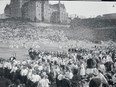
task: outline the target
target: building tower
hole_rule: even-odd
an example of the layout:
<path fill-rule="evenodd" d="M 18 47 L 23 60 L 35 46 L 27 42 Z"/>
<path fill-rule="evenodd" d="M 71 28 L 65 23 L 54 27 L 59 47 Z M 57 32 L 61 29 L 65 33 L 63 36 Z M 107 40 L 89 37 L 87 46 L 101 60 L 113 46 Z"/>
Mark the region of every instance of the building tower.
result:
<path fill-rule="evenodd" d="M 21 18 L 22 17 L 22 13 L 21 9 L 23 4 L 31 0 L 11 0 L 10 6 L 11 8 L 11 17 L 16 18 Z"/>
<path fill-rule="evenodd" d="M 41 9 L 42 21 L 43 23 L 44 19 L 44 7 L 45 1 L 41 1 L 42 4 Z"/>
<path fill-rule="evenodd" d="M 10 11 L 11 13 L 10 5 L 7 4 L 4 10 L 4 14 L 9 17 L 10 17 Z"/>
<path fill-rule="evenodd" d="M 41 6 L 42 4 L 41 9 L 42 21 L 43 23 L 45 20 L 45 7 L 46 3 L 50 2 L 47 0 L 41 0 L 41 4 L 42 2 Z"/>

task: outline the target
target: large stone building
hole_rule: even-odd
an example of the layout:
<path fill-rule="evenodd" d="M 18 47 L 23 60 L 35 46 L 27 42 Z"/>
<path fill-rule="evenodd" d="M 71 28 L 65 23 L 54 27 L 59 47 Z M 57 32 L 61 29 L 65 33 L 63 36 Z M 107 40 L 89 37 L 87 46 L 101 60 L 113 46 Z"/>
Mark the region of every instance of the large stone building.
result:
<path fill-rule="evenodd" d="M 60 23 L 67 24 L 69 22 L 68 15 L 66 12 L 66 9 L 63 3 L 62 5 L 59 0 L 59 3 L 57 4 L 50 4 L 49 1 L 45 0 L 46 1 L 42 0 L 11 0 L 11 3 L 8 5 L 6 7 L 4 13 L 5 11 L 5 14 L 13 18 L 19 18 L 28 19 L 32 21 L 41 22 L 41 21 L 43 22 Z"/>

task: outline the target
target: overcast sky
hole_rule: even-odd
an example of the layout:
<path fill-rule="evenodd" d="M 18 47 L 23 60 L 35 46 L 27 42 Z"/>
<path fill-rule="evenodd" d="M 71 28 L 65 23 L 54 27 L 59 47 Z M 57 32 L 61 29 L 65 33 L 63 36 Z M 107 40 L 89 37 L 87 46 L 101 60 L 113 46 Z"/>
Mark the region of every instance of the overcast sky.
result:
<path fill-rule="evenodd" d="M 110 13 L 116 13 L 116 2 L 105 2 L 91 1 L 62 1 L 62 3 L 64 3 L 66 7 L 67 12 L 70 14 L 76 14 L 80 16 L 91 17 L 93 17 L 99 15 Z M 0 14 L 4 13 L 4 9 L 7 3 L 8 5 L 10 2 L 10 0 L 0 0 Z M 52 1 L 49 3 L 57 3 L 57 1 Z"/>

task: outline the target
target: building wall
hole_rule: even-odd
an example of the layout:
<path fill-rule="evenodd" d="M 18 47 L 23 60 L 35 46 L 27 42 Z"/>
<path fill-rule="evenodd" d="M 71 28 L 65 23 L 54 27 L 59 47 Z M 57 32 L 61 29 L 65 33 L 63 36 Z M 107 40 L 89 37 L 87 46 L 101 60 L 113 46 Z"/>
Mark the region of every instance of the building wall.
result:
<path fill-rule="evenodd" d="M 31 0 L 22 0 L 20 1 L 21 3 L 21 8 L 22 6 L 23 5 Z"/>
<path fill-rule="evenodd" d="M 11 0 L 11 17 L 17 18 L 15 17 L 21 17 L 22 16 L 20 4 L 20 0 Z"/>
<path fill-rule="evenodd" d="M 57 16 L 58 12 L 57 14 L 57 9 L 51 8 L 50 9 L 50 22 L 53 23 L 57 23 Z"/>
<path fill-rule="evenodd" d="M 11 17 L 17 18 L 18 17 L 22 17 L 22 8 L 23 4 L 24 4 L 29 1 L 31 0 L 11 0 L 10 7 L 11 5 Z"/>
<path fill-rule="evenodd" d="M 36 3 L 36 16 L 37 20 L 35 20 L 39 22 L 42 21 L 42 17 L 41 10 L 41 6 L 42 6 L 40 2 L 38 0 Z"/>
<path fill-rule="evenodd" d="M 10 17 L 11 12 L 10 14 L 11 11 L 10 6 L 11 5 L 7 5 L 5 8 L 4 13 L 5 15 Z"/>
<path fill-rule="evenodd" d="M 24 4 L 22 8 L 22 15 L 24 19 L 29 19 L 33 21 L 36 21 L 37 17 L 36 19 L 36 2 L 35 1 L 31 1 L 29 2 Z"/>
<path fill-rule="evenodd" d="M 44 21 L 46 22 L 50 22 L 50 17 L 51 15 L 50 12 L 51 14 L 50 10 L 51 12 L 50 8 L 49 3 L 46 2 L 44 5 Z"/>
<path fill-rule="evenodd" d="M 54 11 L 51 16 L 51 22 L 54 23 L 58 23 L 59 21 L 59 14 L 58 16 L 59 12 L 58 11 Z"/>
<path fill-rule="evenodd" d="M 18 17 L 22 17 L 26 19 L 29 19 L 33 21 L 42 21 L 46 22 L 59 23 L 59 22 L 62 23 L 66 23 L 68 18 L 68 13 L 67 15 L 65 7 L 62 7 L 63 5 L 60 7 L 60 11 L 59 9 L 59 5 L 57 3 L 55 7 L 55 5 L 50 5 L 48 1 L 45 1 L 44 5 L 42 5 L 42 1 L 36 0 L 11 0 L 11 5 L 10 3 L 11 7 L 11 11 L 10 14 L 11 12 L 11 17 L 17 18 Z M 6 13 L 8 13 L 7 11 L 9 10 L 6 10 Z"/>
<path fill-rule="evenodd" d="M 55 11 L 54 12 L 52 16 L 53 16 L 52 21 L 54 23 L 63 23 L 64 24 L 68 22 L 68 14 L 66 13 L 66 9 L 62 7 L 60 7 L 60 10 L 58 9 Z"/>
<path fill-rule="evenodd" d="M 68 18 L 68 14 L 66 13 L 66 9 L 62 8 L 60 8 L 60 22 L 62 23 L 66 23 Z"/>

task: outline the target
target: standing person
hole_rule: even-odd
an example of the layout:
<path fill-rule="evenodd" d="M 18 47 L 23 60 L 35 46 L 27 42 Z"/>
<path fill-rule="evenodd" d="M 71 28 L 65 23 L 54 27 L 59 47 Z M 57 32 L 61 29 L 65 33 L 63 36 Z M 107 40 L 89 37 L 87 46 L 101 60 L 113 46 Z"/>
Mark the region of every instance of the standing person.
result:
<path fill-rule="evenodd" d="M 106 53 L 106 62 L 113 62 L 113 61 L 109 53 Z"/>
<path fill-rule="evenodd" d="M 104 64 L 106 68 L 106 72 L 110 72 L 113 71 L 114 68 L 112 67 L 114 66 L 112 62 L 107 62 Z"/>
<path fill-rule="evenodd" d="M 33 87 L 37 87 L 37 83 L 41 80 L 41 77 L 36 73 L 38 72 L 33 70 L 32 72 L 31 79 L 31 80 L 33 84 L 32 85 Z"/>
<path fill-rule="evenodd" d="M 1 59 L 0 62 L 0 76 L 3 76 L 4 75 L 3 70 L 3 63 Z"/>
<path fill-rule="evenodd" d="M 106 62 L 106 58 L 107 57 L 103 56 L 101 61 L 104 65 Z"/>
<path fill-rule="evenodd" d="M 61 87 L 61 83 L 63 78 L 65 78 L 63 76 L 63 72 L 59 71 L 61 72 L 57 75 L 56 81 L 56 85 L 57 87 Z"/>
<path fill-rule="evenodd" d="M 97 70 L 96 65 L 97 65 L 94 59 L 89 59 L 87 60 L 87 64 L 86 73 L 87 75 L 92 74 L 95 72 L 98 73 L 98 68 Z"/>
<path fill-rule="evenodd" d="M 23 66 L 20 73 L 21 75 L 21 79 L 22 77 L 21 82 L 21 83 L 26 84 L 27 80 L 28 68 L 25 66 Z"/>
<path fill-rule="evenodd" d="M 62 80 L 61 87 L 71 87 L 71 83 L 67 72 L 66 74 L 65 72 L 65 76 Z"/>
<path fill-rule="evenodd" d="M 14 83 L 16 78 L 15 77 L 16 72 L 18 69 L 17 65 L 13 65 L 13 66 L 10 72 L 11 76 L 11 79 Z"/>
<path fill-rule="evenodd" d="M 85 70 L 84 61 L 83 60 L 79 62 L 81 63 L 80 67 L 80 74 L 83 78 L 85 75 Z"/>
<path fill-rule="evenodd" d="M 30 58 L 33 60 L 35 59 L 35 54 L 36 52 L 32 49 L 34 48 L 31 48 L 28 50 Z"/>
<path fill-rule="evenodd" d="M 46 79 L 46 73 L 44 71 L 41 76 L 41 79 L 38 83 L 37 87 L 49 87 L 49 81 L 50 80 Z"/>
<path fill-rule="evenodd" d="M 48 78 L 51 83 L 51 86 L 54 87 L 55 83 L 56 83 L 55 74 L 53 70 L 51 70 L 49 74 L 48 72 Z"/>
<path fill-rule="evenodd" d="M 99 63 L 99 65 L 98 70 L 102 72 L 104 75 L 106 71 L 106 70 L 105 66 L 103 62 Z"/>
<path fill-rule="evenodd" d="M 100 71 L 96 77 L 97 78 L 99 78 L 100 79 L 102 84 L 108 84 L 108 82 L 104 75 L 103 75 Z"/>
<path fill-rule="evenodd" d="M 71 86 L 74 87 L 79 87 L 79 82 L 81 79 L 81 77 L 79 73 L 78 74 L 78 69 L 74 69 L 73 72 L 73 76 L 71 80 Z"/>

